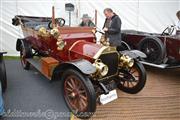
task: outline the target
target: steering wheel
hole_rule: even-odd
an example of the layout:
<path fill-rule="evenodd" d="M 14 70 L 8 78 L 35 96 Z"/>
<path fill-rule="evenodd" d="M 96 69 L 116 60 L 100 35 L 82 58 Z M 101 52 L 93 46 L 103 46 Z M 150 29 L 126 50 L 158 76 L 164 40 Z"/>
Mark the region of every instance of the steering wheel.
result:
<path fill-rule="evenodd" d="M 172 35 L 173 31 L 174 33 L 175 27 L 176 26 L 172 25 L 170 26 L 169 26 L 166 28 L 165 29 L 162 33 L 161 35 L 163 36 L 166 35 Z"/>
<path fill-rule="evenodd" d="M 56 18 L 55 20 L 55 24 L 61 26 L 59 27 L 63 27 L 65 24 L 65 19 L 61 18 Z M 52 25 L 52 19 L 48 24 L 48 28 L 52 29 L 53 28 Z"/>

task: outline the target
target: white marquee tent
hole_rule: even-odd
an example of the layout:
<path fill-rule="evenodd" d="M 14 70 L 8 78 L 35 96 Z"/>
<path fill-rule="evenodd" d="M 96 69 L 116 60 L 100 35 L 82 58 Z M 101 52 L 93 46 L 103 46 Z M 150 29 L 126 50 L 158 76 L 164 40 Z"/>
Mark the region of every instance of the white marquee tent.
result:
<path fill-rule="evenodd" d="M 176 24 L 177 22 L 176 13 L 180 8 L 180 0 L 37 0 L 0 0 L 0 51 L 7 51 L 9 55 L 19 55 L 15 50 L 16 39 L 23 37 L 20 27 L 13 26 L 11 23 L 11 19 L 16 15 L 37 16 L 51 16 L 51 12 L 52 6 L 55 6 L 56 13 L 56 17 L 61 17 L 65 18 L 67 25 L 69 20 L 68 14 L 65 10 L 65 3 L 73 3 L 75 6 L 75 10 L 72 14 L 72 26 L 78 25 L 80 21 L 82 14 L 88 13 L 94 19 L 95 9 L 98 11 L 98 20 L 97 24 L 99 28 L 102 28 L 105 18 L 103 14 L 103 8 L 109 7 L 113 9 L 115 13 L 119 15 L 122 21 L 122 29 L 131 29 L 149 32 L 154 32 L 158 33 L 162 32 L 165 27 L 169 25 Z"/>

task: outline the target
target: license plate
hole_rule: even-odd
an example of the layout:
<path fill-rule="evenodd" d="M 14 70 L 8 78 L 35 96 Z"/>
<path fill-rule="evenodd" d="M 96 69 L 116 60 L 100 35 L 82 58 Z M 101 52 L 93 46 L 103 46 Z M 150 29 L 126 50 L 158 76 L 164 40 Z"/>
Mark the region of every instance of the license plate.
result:
<path fill-rule="evenodd" d="M 114 90 L 110 91 L 107 95 L 104 94 L 100 95 L 100 103 L 103 104 L 103 105 L 108 103 L 118 98 L 116 90 Z"/>

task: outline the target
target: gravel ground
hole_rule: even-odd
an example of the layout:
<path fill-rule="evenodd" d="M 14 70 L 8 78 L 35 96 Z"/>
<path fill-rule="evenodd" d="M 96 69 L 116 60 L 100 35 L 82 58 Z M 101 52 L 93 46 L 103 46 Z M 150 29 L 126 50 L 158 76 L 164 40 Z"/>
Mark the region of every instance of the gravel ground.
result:
<path fill-rule="evenodd" d="M 112 102 L 105 105 L 99 106 L 98 105 L 97 110 L 95 114 L 91 119 L 96 120 L 179 120 L 180 118 L 180 69 L 166 69 L 166 70 L 154 68 L 146 67 L 147 73 L 147 80 L 145 88 L 139 93 L 133 95 L 124 93 L 124 92 L 118 90 L 118 99 Z"/>

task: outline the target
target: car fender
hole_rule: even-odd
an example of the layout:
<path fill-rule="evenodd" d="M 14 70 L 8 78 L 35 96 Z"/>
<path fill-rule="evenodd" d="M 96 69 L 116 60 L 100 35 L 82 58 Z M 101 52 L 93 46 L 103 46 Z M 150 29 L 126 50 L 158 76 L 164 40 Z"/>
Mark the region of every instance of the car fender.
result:
<path fill-rule="evenodd" d="M 126 43 L 128 42 L 122 41 L 121 40 L 121 45 L 125 47 L 124 48 L 128 49 L 126 50 L 131 50 L 131 47 Z"/>
<path fill-rule="evenodd" d="M 86 75 L 88 75 L 92 74 L 96 72 L 96 67 L 92 65 L 92 63 L 84 59 L 79 59 L 81 60 L 70 61 L 61 63 L 55 67 L 55 69 L 53 71 L 52 80 L 56 79 L 60 79 L 56 77 L 58 77 L 62 75 L 63 71 L 64 71 L 69 68 L 74 69 L 75 69 Z"/>
<path fill-rule="evenodd" d="M 146 58 L 147 57 L 146 54 L 138 50 L 131 50 L 129 51 L 122 51 L 121 53 L 125 55 L 127 55 L 132 58 L 140 58 L 138 57 L 142 58 Z"/>

